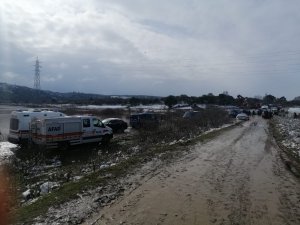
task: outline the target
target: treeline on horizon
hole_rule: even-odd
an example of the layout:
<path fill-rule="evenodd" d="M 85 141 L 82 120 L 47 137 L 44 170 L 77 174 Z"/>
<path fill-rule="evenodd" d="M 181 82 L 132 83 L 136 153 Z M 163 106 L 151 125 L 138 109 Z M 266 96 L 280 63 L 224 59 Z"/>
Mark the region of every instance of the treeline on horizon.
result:
<path fill-rule="evenodd" d="M 189 96 L 184 94 L 176 96 L 170 95 L 166 97 L 142 96 L 116 96 L 89 94 L 76 92 L 66 93 L 61 93 L 34 89 L 11 84 L 0 83 L 0 103 L 5 104 L 25 104 L 81 104 L 85 105 L 89 104 L 100 105 L 125 105 L 134 106 L 138 105 L 165 104 L 170 108 L 177 104 L 189 104 L 187 105 L 199 104 L 232 105 L 247 108 L 257 108 L 264 104 L 271 104 L 281 106 L 283 107 L 300 105 L 300 97 L 296 97 L 294 100 L 288 101 L 284 96 L 279 98 L 269 94 L 261 98 L 244 97 L 240 95 L 233 97 L 226 92 L 216 95 L 211 93 L 200 96 Z"/>
<path fill-rule="evenodd" d="M 198 97 L 184 95 L 176 96 L 171 95 L 167 97 L 163 98 L 164 103 L 170 108 L 177 104 L 185 103 L 190 105 L 197 104 L 206 104 L 225 105 L 229 105 L 236 106 L 244 108 L 259 108 L 263 105 L 275 105 L 283 107 L 293 105 L 299 105 L 300 101 L 289 101 L 284 97 L 277 98 L 272 95 L 266 95 L 262 98 L 258 98 L 244 97 L 239 95 L 235 98 L 226 93 L 221 94 L 217 95 L 210 93 L 209 94 Z"/>
<path fill-rule="evenodd" d="M 274 105 L 282 107 L 300 105 L 300 100 L 295 100 L 289 101 L 284 97 L 277 98 L 272 95 L 266 95 L 262 98 L 248 97 L 244 97 L 240 95 L 236 97 L 227 94 L 223 94 L 215 95 L 210 93 L 200 96 L 190 96 L 182 94 L 177 96 L 171 95 L 164 97 L 138 96 L 133 96 L 129 98 L 115 97 L 108 96 L 100 98 L 78 99 L 72 99 L 66 103 L 100 105 L 123 105 L 134 106 L 141 105 L 164 104 L 170 108 L 171 108 L 179 104 L 193 105 L 196 104 L 226 105 L 230 105 L 245 108 L 259 108 L 263 105 Z"/>
<path fill-rule="evenodd" d="M 77 98 L 74 96 L 70 98 L 66 99 L 60 103 L 78 104 L 89 105 L 126 105 L 130 106 L 145 105 L 160 104 L 164 104 L 170 108 L 178 104 L 184 104 L 189 105 L 200 104 L 223 105 L 225 106 L 228 105 L 236 106 L 244 108 L 259 108 L 263 105 L 276 105 L 282 107 L 300 105 L 300 100 L 295 100 L 289 101 L 284 97 L 277 98 L 272 95 L 266 95 L 262 98 L 248 97 L 244 97 L 240 95 L 234 97 L 228 94 L 223 94 L 215 95 L 210 93 L 200 96 L 190 96 L 182 94 L 177 96 L 171 95 L 164 97 L 140 96 L 125 97 L 109 96 L 94 97 L 84 98 Z M 59 102 L 51 100 L 51 103 L 57 103 Z"/>

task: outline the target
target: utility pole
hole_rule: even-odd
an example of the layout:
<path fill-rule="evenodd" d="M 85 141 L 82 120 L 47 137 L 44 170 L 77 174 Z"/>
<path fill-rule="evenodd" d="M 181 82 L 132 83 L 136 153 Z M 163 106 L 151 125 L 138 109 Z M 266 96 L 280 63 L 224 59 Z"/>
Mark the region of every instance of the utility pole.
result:
<path fill-rule="evenodd" d="M 34 88 L 38 90 L 40 90 L 40 67 L 41 69 L 40 63 L 38 59 L 38 57 L 37 57 L 35 65 L 34 64 L 35 68 L 34 83 Z"/>

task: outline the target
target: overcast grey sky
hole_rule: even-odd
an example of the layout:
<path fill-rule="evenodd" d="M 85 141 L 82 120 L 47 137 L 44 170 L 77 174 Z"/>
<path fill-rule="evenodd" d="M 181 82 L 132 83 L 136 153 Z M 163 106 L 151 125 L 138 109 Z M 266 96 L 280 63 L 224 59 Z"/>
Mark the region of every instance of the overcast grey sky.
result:
<path fill-rule="evenodd" d="M 216 0 L 212 1 L 202 0 L 89 0 L 0 0 L 0 82 L 4 82 L 33 87 L 33 67 L 37 55 L 42 62 L 41 77 L 41 89 L 64 92 L 75 91 L 104 94 L 138 94 L 155 95 L 184 94 L 197 96 L 211 92 L 217 94 L 226 91 L 235 96 L 239 94 L 246 96 L 272 94 L 278 97 L 285 96 L 290 99 L 300 95 L 300 0 Z"/>

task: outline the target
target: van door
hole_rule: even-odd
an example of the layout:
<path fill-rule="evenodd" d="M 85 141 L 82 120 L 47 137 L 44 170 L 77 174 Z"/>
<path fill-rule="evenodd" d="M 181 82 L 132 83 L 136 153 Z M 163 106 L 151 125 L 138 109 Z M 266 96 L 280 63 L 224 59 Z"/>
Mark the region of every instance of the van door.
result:
<path fill-rule="evenodd" d="M 99 132 L 99 128 L 98 131 L 94 125 L 94 118 L 83 118 L 82 121 L 83 133 L 82 137 L 82 141 L 85 143 L 101 141 L 101 135 L 97 132 Z"/>
<path fill-rule="evenodd" d="M 93 121 L 93 125 L 95 133 L 95 135 L 99 136 L 103 135 L 103 128 L 105 127 L 101 120 L 100 120 L 97 118 L 93 118 L 92 121 Z"/>
<path fill-rule="evenodd" d="M 109 141 L 113 136 L 112 129 L 105 126 L 102 122 L 102 121 L 97 118 L 92 118 L 95 134 L 102 142 L 105 141 L 108 143 Z"/>

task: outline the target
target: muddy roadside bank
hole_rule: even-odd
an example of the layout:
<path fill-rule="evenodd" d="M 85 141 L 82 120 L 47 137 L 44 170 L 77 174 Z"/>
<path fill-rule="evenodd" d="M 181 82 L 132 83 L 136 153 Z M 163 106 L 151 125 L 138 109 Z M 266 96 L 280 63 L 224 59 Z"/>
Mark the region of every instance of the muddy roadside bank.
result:
<path fill-rule="evenodd" d="M 172 162 L 176 159 L 180 159 L 190 152 L 190 147 L 199 142 L 205 142 L 238 125 L 234 124 L 222 129 L 217 129 L 206 133 L 185 143 L 181 142 L 175 143 L 153 148 L 146 151 L 133 158 L 128 159 L 126 163 L 117 168 L 111 168 L 105 171 L 105 175 L 99 177 L 106 179 L 102 186 L 100 182 L 97 183 L 97 188 L 93 189 L 89 189 L 79 193 L 79 197 L 78 197 L 63 204 L 58 207 L 51 207 L 45 216 L 39 217 L 34 220 L 37 224 L 42 222 L 43 223 L 49 224 L 54 222 L 60 224 L 70 223 L 73 224 L 81 223 L 106 206 L 113 204 L 126 191 L 127 193 L 133 191 L 141 185 L 145 179 L 147 180 L 156 175 L 156 171 Z M 100 174 L 97 171 L 97 177 Z"/>
<path fill-rule="evenodd" d="M 156 146 L 146 151 L 140 151 L 137 155 L 129 157 L 128 159 L 116 165 L 98 170 L 83 177 L 77 181 L 71 182 L 57 190 L 55 190 L 46 196 L 33 202 L 30 205 L 24 206 L 17 211 L 17 218 L 16 222 L 26 223 L 30 224 L 34 223 L 39 224 L 39 223 L 52 224 L 52 223 L 63 224 L 67 223 L 76 224 L 85 221 L 92 213 L 97 212 L 103 207 L 115 201 L 118 196 L 122 195 L 124 190 L 133 190 L 141 184 L 141 178 L 155 174 L 156 169 L 167 164 L 167 163 L 172 162 L 174 158 L 179 158 L 189 151 L 189 146 L 200 141 L 204 142 L 211 139 L 225 131 L 231 129 L 237 125 L 232 125 L 222 129 L 217 129 L 211 132 L 202 135 L 185 143 L 181 142 L 166 145 L 160 147 Z"/>
<path fill-rule="evenodd" d="M 291 117 L 277 117 L 279 116 L 273 118 L 270 122 L 269 128 L 272 135 L 276 141 L 281 150 L 280 155 L 287 169 L 289 169 L 295 176 L 300 177 L 300 123 L 300 119 L 295 119 Z"/>
<path fill-rule="evenodd" d="M 222 111 L 211 109 L 202 113 L 206 117 L 194 122 L 182 119 L 181 113 L 173 114 L 158 127 L 120 134 L 116 135 L 111 144 L 104 146 L 87 145 L 73 148 L 69 151 L 34 151 L 22 149 L 18 149 L 14 154 L 8 165 L 12 175 L 11 185 L 16 189 L 16 201 L 14 207 L 15 211 L 14 215 L 16 223 L 24 223 L 33 224 L 34 218 L 38 217 L 35 222 L 42 221 L 50 224 L 59 217 L 58 222 L 62 219 L 59 214 L 51 213 L 46 217 L 40 216 L 52 211 L 52 209 L 56 210 L 61 203 L 66 207 L 58 209 L 59 212 L 65 211 L 63 218 L 69 218 L 70 223 L 77 223 L 89 213 L 101 204 L 107 204 L 107 202 L 112 200 L 125 188 L 113 182 L 119 178 L 123 178 L 148 162 L 164 162 L 159 164 L 163 164 L 174 156 L 181 154 L 188 150 L 188 146 L 196 142 L 207 139 L 219 132 L 215 130 L 214 134 L 204 132 L 220 126 L 229 120 Z M 82 196 L 97 196 L 97 193 L 93 192 L 97 187 L 101 198 L 93 204 L 93 207 L 84 207 L 87 211 L 83 211 L 83 217 L 77 218 L 78 214 L 75 209 L 66 206 L 73 200 L 86 199 Z M 89 203 L 93 201 L 88 200 Z"/>

